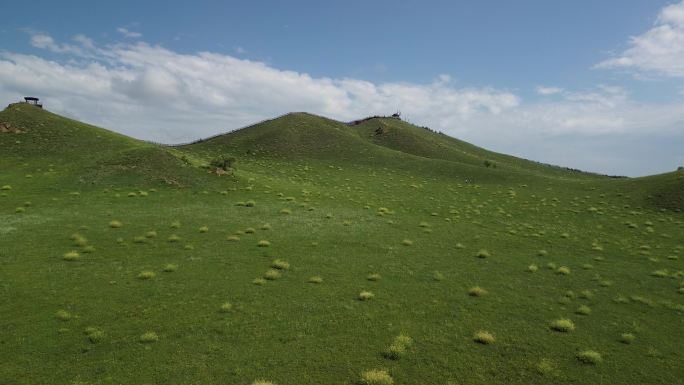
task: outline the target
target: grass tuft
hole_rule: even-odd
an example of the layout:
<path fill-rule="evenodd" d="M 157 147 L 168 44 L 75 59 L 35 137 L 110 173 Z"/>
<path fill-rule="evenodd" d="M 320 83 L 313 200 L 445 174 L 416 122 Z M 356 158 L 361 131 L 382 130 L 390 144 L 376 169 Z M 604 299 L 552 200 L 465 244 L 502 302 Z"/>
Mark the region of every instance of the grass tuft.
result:
<path fill-rule="evenodd" d="M 68 311 L 59 309 L 61 310 L 56 311 L 55 316 L 58 320 L 65 321 L 71 320 L 72 316 Z"/>
<path fill-rule="evenodd" d="M 634 341 L 636 337 L 631 333 L 622 333 L 620 337 L 620 342 L 624 343 L 625 344 L 630 344 Z"/>
<path fill-rule="evenodd" d="M 290 264 L 287 262 L 283 260 L 279 259 L 275 259 L 271 264 L 271 267 L 275 269 L 282 270 L 286 270 L 290 268 Z"/>
<path fill-rule="evenodd" d="M 381 275 L 377 273 L 372 273 L 367 276 L 367 280 L 370 281 L 379 281 L 381 279 Z"/>
<path fill-rule="evenodd" d="M 476 257 L 481 258 L 487 258 L 491 256 L 489 252 L 485 249 L 481 249 L 476 253 Z"/>
<path fill-rule="evenodd" d="M 319 276 L 313 276 L 308 279 L 308 281 L 309 283 L 320 284 L 323 282 L 323 278 Z"/>
<path fill-rule="evenodd" d="M 473 337 L 473 340 L 478 343 L 482 344 L 487 345 L 491 344 L 495 342 L 495 337 L 490 333 L 488 331 L 480 330 L 475 333 Z"/>
<path fill-rule="evenodd" d="M 560 266 L 556 271 L 557 274 L 562 275 L 568 275 L 570 274 L 570 270 L 569 268 L 565 266 Z"/>
<path fill-rule="evenodd" d="M 65 253 L 63 256 L 63 260 L 68 261 L 75 261 L 80 259 L 80 254 L 76 251 L 72 251 Z"/>
<path fill-rule="evenodd" d="M 366 371 L 361 374 L 361 384 L 366 385 L 394 385 L 394 380 L 386 370 L 373 369 Z"/>
<path fill-rule="evenodd" d="M 153 343 L 158 341 L 159 339 L 158 335 L 154 332 L 152 331 L 148 331 L 140 336 L 139 338 L 139 342 L 144 343 Z"/>
<path fill-rule="evenodd" d="M 257 244 L 258 247 L 268 247 L 272 244 L 269 241 L 265 240 L 259 240 Z"/>
<path fill-rule="evenodd" d="M 209 231 L 209 227 L 207 226 L 203 226 L 199 227 L 198 231 L 201 233 L 207 233 Z"/>
<path fill-rule="evenodd" d="M 578 353 L 576 357 L 579 361 L 583 363 L 592 365 L 596 365 L 602 362 L 603 360 L 601 354 L 595 351 L 591 350 L 586 350 Z"/>
<path fill-rule="evenodd" d="M 227 302 L 224 302 L 220 307 L 220 312 L 226 313 L 231 311 L 233 307 L 231 303 Z"/>
<path fill-rule="evenodd" d="M 406 246 L 410 246 L 413 245 L 413 241 L 409 239 L 406 239 L 402 240 L 402 245 Z"/>
<path fill-rule="evenodd" d="M 266 282 L 266 280 L 262 278 L 255 278 L 252 282 L 254 285 L 261 286 L 265 284 Z"/>
<path fill-rule="evenodd" d="M 585 305 L 581 305 L 580 307 L 576 309 L 575 313 L 581 315 L 587 315 L 591 314 L 591 308 Z"/>
<path fill-rule="evenodd" d="M 168 237 L 167 241 L 170 242 L 175 243 L 173 242 L 178 242 L 182 239 L 178 236 L 179 235 L 173 234 Z"/>
<path fill-rule="evenodd" d="M 535 264 L 531 264 L 527 267 L 527 271 L 530 272 L 534 272 L 538 271 L 538 266 Z"/>
<path fill-rule="evenodd" d="M 484 296 L 488 294 L 488 291 L 478 286 L 474 286 L 468 290 L 468 295 L 471 296 L 476 297 L 480 297 Z"/>
<path fill-rule="evenodd" d="M 276 385 L 275 383 L 270 381 L 264 380 L 254 380 L 251 385 Z"/>
<path fill-rule="evenodd" d="M 240 239 L 240 237 L 236 235 L 229 235 L 226 239 L 227 241 L 234 242 L 238 242 Z"/>
<path fill-rule="evenodd" d="M 112 228 L 121 228 L 123 225 L 123 223 L 117 220 L 113 220 L 109 222 L 109 227 Z"/>
<path fill-rule="evenodd" d="M 361 301 L 366 301 L 371 299 L 375 296 L 372 292 L 368 291 L 361 291 L 358 296 L 358 299 Z"/>
<path fill-rule="evenodd" d="M 561 332 L 568 332 L 573 331 L 575 330 L 575 326 L 573 322 L 569 319 L 565 319 L 561 318 L 552 322 L 549 327 L 553 330 Z"/>
<path fill-rule="evenodd" d="M 270 269 L 264 273 L 263 278 L 267 280 L 275 280 L 281 277 L 281 272 L 278 270 L 274 269 Z"/>
<path fill-rule="evenodd" d="M 173 272 L 177 270 L 178 269 L 178 265 L 174 264 L 167 264 L 163 267 L 162 271 L 165 272 Z"/>
<path fill-rule="evenodd" d="M 146 270 L 147 271 L 143 271 L 138 274 L 138 278 L 142 280 L 148 280 L 153 279 L 156 275 L 156 273 L 152 271 Z"/>

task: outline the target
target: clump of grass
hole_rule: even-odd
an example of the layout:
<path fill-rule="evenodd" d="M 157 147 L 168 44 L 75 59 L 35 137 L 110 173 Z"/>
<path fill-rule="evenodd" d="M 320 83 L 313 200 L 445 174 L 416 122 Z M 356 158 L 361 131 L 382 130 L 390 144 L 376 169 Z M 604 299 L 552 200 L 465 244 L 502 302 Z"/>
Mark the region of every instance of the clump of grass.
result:
<path fill-rule="evenodd" d="M 147 271 L 143 271 L 138 274 L 138 278 L 142 280 L 148 280 L 153 279 L 156 275 L 156 273 L 152 271 L 146 270 Z"/>
<path fill-rule="evenodd" d="M 290 264 L 287 262 L 283 260 L 279 259 L 275 259 L 271 264 L 271 267 L 275 269 L 282 270 L 286 270 L 290 268 Z"/>
<path fill-rule="evenodd" d="M 181 222 L 179 221 L 175 221 L 171 223 L 169 227 L 173 229 L 177 229 L 181 227 Z"/>
<path fill-rule="evenodd" d="M 102 331 L 96 328 L 92 327 L 88 327 L 86 328 L 85 329 L 85 333 L 88 339 L 91 343 L 96 343 L 100 342 L 104 339 L 105 335 L 106 334 Z"/>
<path fill-rule="evenodd" d="M 319 276 L 313 276 L 308 279 L 308 281 L 309 283 L 320 284 L 323 282 L 323 278 Z"/>
<path fill-rule="evenodd" d="M 657 270 L 652 272 L 651 275 L 652 276 L 660 278 L 665 278 L 669 276 L 669 271 L 666 269 L 660 269 L 662 270 Z"/>
<path fill-rule="evenodd" d="M 590 290 L 582 290 L 579 295 L 580 298 L 585 299 L 592 299 L 594 295 Z"/>
<path fill-rule="evenodd" d="M 85 253 L 91 253 L 95 252 L 95 247 L 94 247 L 91 245 L 87 245 L 82 248 L 82 252 Z"/>
<path fill-rule="evenodd" d="M 281 277 L 281 273 L 279 270 L 273 269 L 269 269 L 264 273 L 263 278 L 267 280 L 275 280 Z"/>
<path fill-rule="evenodd" d="M 393 360 L 397 360 L 402 356 L 404 355 L 406 351 L 406 347 L 404 345 L 393 343 L 383 352 L 383 356 L 384 356 L 389 359 Z"/>
<path fill-rule="evenodd" d="M 63 321 L 67 321 L 71 319 L 72 317 L 71 313 L 68 312 L 68 311 L 60 309 L 61 310 L 56 311 L 55 316 L 56 319 Z"/>
<path fill-rule="evenodd" d="M 476 257 L 481 258 L 489 258 L 491 255 L 488 250 L 484 249 L 480 249 L 476 254 Z"/>
<path fill-rule="evenodd" d="M 165 272 L 173 272 L 177 270 L 178 269 L 178 265 L 174 264 L 167 264 L 163 267 L 162 271 Z"/>
<path fill-rule="evenodd" d="M 201 233 L 205 233 L 209 231 L 209 227 L 207 226 L 203 226 L 199 227 L 198 231 Z"/>
<path fill-rule="evenodd" d="M 368 291 L 361 291 L 358 296 L 358 299 L 361 301 L 366 301 L 371 299 L 375 296 L 372 292 Z"/>
<path fill-rule="evenodd" d="M 284 208 L 280 210 L 280 213 L 285 215 L 289 215 L 293 213 L 292 212 L 291 209 L 287 208 Z"/>
<path fill-rule="evenodd" d="M 270 224 L 268 223 L 264 224 L 259 228 L 262 230 L 270 230 L 272 228 Z"/>
<path fill-rule="evenodd" d="M 553 270 L 557 269 L 557 265 L 553 262 L 548 262 L 550 263 L 547 263 L 546 267 L 549 269 Z"/>
<path fill-rule="evenodd" d="M 227 237 L 227 241 L 234 242 L 238 242 L 240 239 L 240 237 L 236 235 L 230 235 Z"/>
<path fill-rule="evenodd" d="M 435 271 L 433 274 L 433 280 L 436 281 L 443 281 L 446 279 L 443 273 L 439 272 L 440 271 Z"/>
<path fill-rule="evenodd" d="M 576 357 L 579 361 L 583 363 L 592 365 L 596 365 L 602 362 L 603 360 L 601 354 L 595 351 L 591 350 L 586 350 L 578 353 Z"/>
<path fill-rule="evenodd" d="M 80 254 L 76 251 L 72 251 L 65 253 L 63 256 L 63 260 L 68 261 L 75 261 L 80 259 Z"/>
<path fill-rule="evenodd" d="M 156 231 L 148 231 L 145 235 L 146 238 L 151 239 L 156 238 L 158 235 Z"/>
<path fill-rule="evenodd" d="M 21 213 L 25 212 L 25 208 L 23 207 L 18 207 L 15 209 L 15 213 Z"/>
<path fill-rule="evenodd" d="M 264 380 L 256 380 L 250 385 L 276 385 L 275 383 L 270 381 Z"/>
<path fill-rule="evenodd" d="M 562 275 L 568 275 L 570 274 L 570 270 L 569 268 L 565 266 L 560 266 L 556 271 L 557 274 Z"/>
<path fill-rule="evenodd" d="M 582 265 L 582 269 L 586 270 L 590 270 L 593 269 L 593 265 L 588 263 L 586 263 Z"/>
<path fill-rule="evenodd" d="M 394 380 L 386 370 L 373 369 L 366 371 L 361 374 L 361 383 L 364 385 L 394 385 Z"/>
<path fill-rule="evenodd" d="M 543 249 L 541 250 L 539 250 L 537 254 L 539 256 L 546 256 L 548 255 L 548 251 Z"/>
<path fill-rule="evenodd" d="M 256 230 L 254 228 L 250 227 L 244 230 L 245 234 L 252 234 L 256 232 Z"/>
<path fill-rule="evenodd" d="M 124 224 L 120 221 L 117 220 L 113 220 L 109 222 L 109 227 L 112 228 L 121 228 L 123 225 Z"/>
<path fill-rule="evenodd" d="M 87 245 L 88 244 L 88 240 L 83 236 L 79 234 L 74 234 L 71 236 L 75 246 L 77 246 L 82 247 Z"/>
<path fill-rule="evenodd" d="M 140 336 L 139 338 L 139 342 L 144 343 L 153 343 L 158 341 L 159 339 L 158 335 L 154 332 L 152 331 L 148 331 Z"/>
<path fill-rule="evenodd" d="M 561 332 L 568 332 L 573 331 L 575 330 L 575 326 L 573 322 L 569 319 L 566 319 L 562 318 L 552 322 L 549 327 L 553 330 Z"/>
<path fill-rule="evenodd" d="M 535 264 L 531 264 L 527 267 L 527 271 L 530 272 L 534 272 L 538 271 L 538 266 Z"/>
<path fill-rule="evenodd" d="M 0 189 L 0 190 L 7 191 L 12 189 L 12 186 L 10 185 L 3 185 Z"/>
<path fill-rule="evenodd" d="M 377 273 L 372 273 L 367 276 L 367 280 L 370 281 L 379 281 L 381 279 L 381 275 Z"/>
<path fill-rule="evenodd" d="M 622 333 L 620 337 L 620 342 L 624 343 L 625 344 L 630 344 L 634 341 L 636 337 L 631 333 Z"/>
<path fill-rule="evenodd" d="M 259 240 L 257 244 L 258 247 L 268 247 L 272 244 L 269 241 L 265 240 Z"/>
<path fill-rule="evenodd" d="M 475 333 L 473 337 L 473 340 L 478 343 L 482 344 L 487 345 L 491 344 L 495 342 L 495 338 L 490 332 L 482 330 L 480 330 Z"/>
<path fill-rule="evenodd" d="M 253 200 L 249 200 L 245 202 L 245 206 L 248 207 L 254 207 L 256 204 L 257 203 Z"/>
<path fill-rule="evenodd" d="M 230 302 L 226 302 L 222 304 L 219 309 L 221 313 L 222 312 L 225 313 L 231 311 L 233 306 L 232 305 Z"/>
<path fill-rule="evenodd" d="M 181 239 L 178 235 L 174 234 L 171 234 L 167 239 L 168 242 L 177 242 L 181 240 Z"/>
<path fill-rule="evenodd" d="M 262 278 L 256 278 L 251 282 L 255 285 L 256 285 L 260 286 L 265 284 L 266 282 L 266 280 Z"/>
<path fill-rule="evenodd" d="M 395 337 L 392 343 L 383 353 L 385 357 L 392 360 L 396 360 L 405 354 L 407 350 L 412 344 L 412 340 L 409 336 L 404 334 L 400 334 L 399 336 Z"/>
<path fill-rule="evenodd" d="M 591 308 L 585 305 L 582 305 L 576 309 L 575 313 L 581 315 L 587 315 L 591 314 Z"/>
<path fill-rule="evenodd" d="M 546 359 L 542 359 L 536 366 L 537 372 L 541 374 L 547 374 L 552 372 L 556 369 L 554 365 L 550 360 Z"/>
<path fill-rule="evenodd" d="M 133 242 L 136 243 L 145 243 L 147 239 L 143 236 L 136 236 L 133 238 Z"/>
<path fill-rule="evenodd" d="M 484 296 L 488 294 L 488 291 L 478 286 L 474 286 L 468 290 L 468 295 L 471 296 L 476 297 L 480 297 Z"/>
<path fill-rule="evenodd" d="M 402 245 L 406 246 L 410 246 L 413 245 L 413 241 L 409 239 L 406 239 L 402 240 Z"/>

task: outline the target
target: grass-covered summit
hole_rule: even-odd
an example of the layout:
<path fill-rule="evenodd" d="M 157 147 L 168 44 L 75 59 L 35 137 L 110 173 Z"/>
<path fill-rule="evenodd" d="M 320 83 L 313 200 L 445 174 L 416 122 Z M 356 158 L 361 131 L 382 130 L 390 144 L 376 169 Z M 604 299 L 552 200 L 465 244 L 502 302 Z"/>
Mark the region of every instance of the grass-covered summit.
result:
<path fill-rule="evenodd" d="M 0 222 L 0 286 L 4 299 L 0 305 L 0 382 L 10 384 L 360 384 L 615 384 L 676 383 L 681 379 L 684 305 L 684 223 L 682 200 L 684 171 L 643 178 L 613 178 L 578 172 L 494 153 L 393 118 L 373 118 L 355 126 L 304 113 L 292 114 L 179 148 L 146 143 L 18 103 L 0 114 Z M 215 173 L 216 159 L 234 159 L 230 173 Z"/>

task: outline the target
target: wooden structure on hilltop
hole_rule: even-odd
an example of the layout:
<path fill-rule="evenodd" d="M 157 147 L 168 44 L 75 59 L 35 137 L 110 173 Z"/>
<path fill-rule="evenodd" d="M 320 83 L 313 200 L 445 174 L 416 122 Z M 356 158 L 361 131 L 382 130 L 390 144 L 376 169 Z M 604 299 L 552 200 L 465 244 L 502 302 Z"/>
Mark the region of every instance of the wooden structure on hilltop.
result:
<path fill-rule="evenodd" d="M 36 106 L 40 108 L 44 107 L 43 106 L 41 102 L 40 104 L 39 98 L 30 96 L 26 96 L 25 98 L 24 96 L 24 102 L 28 104 Z"/>

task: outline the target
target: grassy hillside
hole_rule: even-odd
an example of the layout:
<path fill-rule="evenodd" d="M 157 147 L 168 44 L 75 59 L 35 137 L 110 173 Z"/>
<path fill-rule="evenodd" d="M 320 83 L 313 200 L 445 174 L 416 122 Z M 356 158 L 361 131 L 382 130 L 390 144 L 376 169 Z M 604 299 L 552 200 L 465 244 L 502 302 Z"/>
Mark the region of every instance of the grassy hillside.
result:
<path fill-rule="evenodd" d="M 389 121 L 386 136 L 373 137 L 373 122 L 355 127 L 307 114 L 294 114 L 178 149 L 155 146 L 66 119 L 29 106 L 17 106 L 0 113 L 0 120 L 25 132 L 0 132 L 0 288 L 6 300 L 0 303 L 0 384 L 252 384 L 261 379 L 280 385 L 325 384 L 389 384 L 387 376 L 396 384 L 615 384 L 679 383 L 684 368 L 681 347 L 684 341 L 684 216 L 680 211 L 682 172 L 637 179 L 614 179 L 565 171 L 489 152 L 400 122 Z M 235 175 L 220 177 L 199 166 L 224 153 L 237 157 Z M 167 183 L 163 178 L 183 178 L 184 184 Z M 485 167 L 482 159 L 492 159 L 498 167 Z M 381 380 L 362 382 L 373 375 Z"/>
<path fill-rule="evenodd" d="M 134 139 L 117 133 L 60 116 L 24 103 L 18 103 L 10 106 L 0 113 L 0 123 L 5 127 L 9 127 L 8 132 L 0 133 L 0 147 L 3 151 L 3 161 L 7 166 L 8 172 L 21 172 L 22 165 L 28 163 L 40 166 L 36 176 L 57 183 L 69 183 L 75 188 L 82 188 L 89 185 L 109 185 L 114 186 L 120 183 L 133 183 L 145 186 L 157 185 L 161 183 L 173 186 L 184 186 L 207 182 L 207 178 L 197 170 L 197 165 L 182 159 L 182 154 L 170 148 Z"/>

